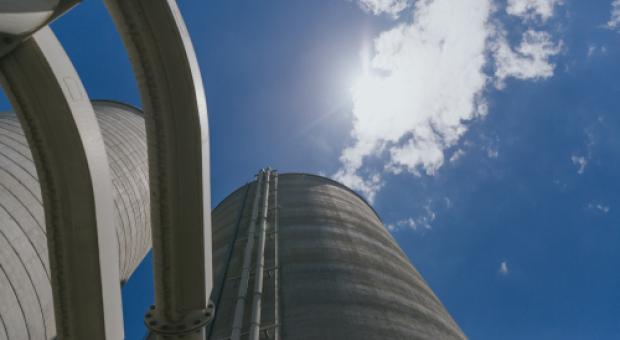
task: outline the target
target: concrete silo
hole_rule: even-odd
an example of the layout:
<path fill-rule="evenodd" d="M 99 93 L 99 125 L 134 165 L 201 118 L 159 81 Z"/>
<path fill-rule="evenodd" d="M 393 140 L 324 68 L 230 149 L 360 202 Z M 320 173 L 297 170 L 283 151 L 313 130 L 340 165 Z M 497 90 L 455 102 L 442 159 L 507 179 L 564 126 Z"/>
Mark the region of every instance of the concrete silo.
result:
<path fill-rule="evenodd" d="M 52 339 L 56 334 L 46 235 L 45 219 L 39 182 L 28 144 L 16 116 L 11 113 L 0 113 L 0 339 Z M 116 232 L 119 251 L 119 264 L 121 279 L 126 281 L 144 257 L 151 244 L 147 157 L 144 124 L 140 111 L 129 106 L 113 102 L 98 101 L 93 104 L 103 136 L 109 162 L 113 188 Z"/>
<path fill-rule="evenodd" d="M 214 287 L 211 299 L 217 304 L 215 317 L 208 330 L 208 339 L 465 339 L 464 335 L 440 302 L 395 242 L 373 209 L 358 195 L 343 185 L 327 178 L 305 174 L 278 174 L 265 170 L 259 173 L 258 179 L 238 189 L 217 206 L 213 213 Z"/>

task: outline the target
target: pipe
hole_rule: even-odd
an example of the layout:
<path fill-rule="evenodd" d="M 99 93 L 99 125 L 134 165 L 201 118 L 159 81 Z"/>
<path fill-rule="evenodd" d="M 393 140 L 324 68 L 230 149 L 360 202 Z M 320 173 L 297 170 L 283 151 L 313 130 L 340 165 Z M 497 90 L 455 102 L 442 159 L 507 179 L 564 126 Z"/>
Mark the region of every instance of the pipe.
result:
<path fill-rule="evenodd" d="M 209 158 L 209 133 L 207 123 L 207 104 L 199 68 L 190 37 L 175 0 L 104 0 L 106 5 L 125 44 L 137 79 L 144 109 L 148 146 L 149 176 L 151 195 L 151 215 L 153 264 L 155 303 L 145 316 L 145 324 L 160 339 L 202 340 L 205 336 L 205 326 L 213 315 L 209 298 L 213 284 L 212 271 L 211 218 Z"/>
<path fill-rule="evenodd" d="M 241 332 L 243 324 L 243 319 L 250 273 L 250 265 L 254 243 L 255 233 L 258 215 L 258 208 L 261 186 L 263 186 L 263 178 L 266 171 L 262 170 L 257 175 L 258 179 L 252 209 L 252 216 L 248 232 L 247 242 L 244 251 L 244 257 L 241 276 L 235 309 L 235 310 L 231 335 L 231 340 L 239 340 L 241 336 Z M 268 196 L 268 192 L 263 189 L 264 196 Z M 268 190 L 268 181 L 265 186 Z"/>
<path fill-rule="evenodd" d="M 258 340 L 259 338 L 261 311 L 261 307 L 263 286 L 264 264 L 265 243 L 266 235 L 266 229 L 268 213 L 269 195 L 269 181 L 271 172 L 267 169 L 266 176 L 267 180 L 265 186 L 265 193 L 263 197 L 261 222 L 257 253 L 256 257 L 255 274 L 255 284 L 252 308 L 249 339 L 254 340 Z"/>
<path fill-rule="evenodd" d="M 274 177 L 274 215 L 273 219 L 274 223 L 273 229 L 274 229 L 274 276 L 274 318 L 275 330 L 274 339 L 279 340 L 280 336 L 280 330 L 279 299 L 279 216 L 278 193 L 278 174 L 276 173 Z"/>
<path fill-rule="evenodd" d="M 0 60 L 0 79 L 23 127 L 35 162 L 43 200 L 57 335 L 58 339 L 124 339 L 118 253 L 113 216 L 113 202 L 108 161 L 101 132 L 90 101 L 77 72 L 51 29 L 45 27 Z"/>

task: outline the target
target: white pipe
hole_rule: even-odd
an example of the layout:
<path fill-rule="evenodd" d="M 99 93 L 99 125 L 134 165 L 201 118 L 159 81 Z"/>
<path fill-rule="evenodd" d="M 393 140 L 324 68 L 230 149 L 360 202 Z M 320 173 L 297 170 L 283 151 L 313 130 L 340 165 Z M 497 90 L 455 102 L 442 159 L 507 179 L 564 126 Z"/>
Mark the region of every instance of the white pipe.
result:
<path fill-rule="evenodd" d="M 264 261 L 266 231 L 269 203 L 269 182 L 270 172 L 268 169 L 266 173 L 267 180 L 265 186 L 265 193 L 263 197 L 261 222 L 260 225 L 260 230 L 256 260 L 255 271 L 255 284 L 252 308 L 249 339 L 254 340 L 258 340 L 259 336 L 261 315 L 261 308 L 263 285 Z"/>
<path fill-rule="evenodd" d="M 231 336 L 231 340 L 240 340 L 243 323 L 243 319 L 250 273 L 250 265 L 251 261 L 258 215 L 258 206 L 261 188 L 263 185 L 263 178 L 265 174 L 265 170 L 261 170 L 258 175 L 258 179 L 256 187 L 252 210 L 252 215 L 248 233 L 246 246 L 244 252 L 244 257 L 241 276 L 236 303 Z M 267 190 L 263 190 L 263 195 L 268 197 L 268 182 L 264 184 Z"/>
<path fill-rule="evenodd" d="M 279 216 L 278 193 L 278 174 L 276 173 L 274 177 L 274 214 L 273 218 L 274 246 L 274 317 L 275 330 L 274 339 L 279 340 L 280 338 L 280 326 L 279 303 Z"/>

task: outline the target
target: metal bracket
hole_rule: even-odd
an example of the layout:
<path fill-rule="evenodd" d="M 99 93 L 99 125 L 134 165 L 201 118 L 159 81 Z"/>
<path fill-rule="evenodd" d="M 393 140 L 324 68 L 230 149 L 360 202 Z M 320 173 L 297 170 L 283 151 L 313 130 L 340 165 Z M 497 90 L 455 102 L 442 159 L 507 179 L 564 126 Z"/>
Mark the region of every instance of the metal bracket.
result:
<path fill-rule="evenodd" d="M 200 333 L 213 317 L 215 308 L 214 304 L 210 301 L 206 309 L 196 310 L 188 313 L 182 320 L 174 322 L 158 317 L 159 313 L 154 305 L 151 306 L 149 311 L 145 315 L 144 321 L 147 328 L 154 334 L 164 336 L 181 336 L 196 332 Z"/>

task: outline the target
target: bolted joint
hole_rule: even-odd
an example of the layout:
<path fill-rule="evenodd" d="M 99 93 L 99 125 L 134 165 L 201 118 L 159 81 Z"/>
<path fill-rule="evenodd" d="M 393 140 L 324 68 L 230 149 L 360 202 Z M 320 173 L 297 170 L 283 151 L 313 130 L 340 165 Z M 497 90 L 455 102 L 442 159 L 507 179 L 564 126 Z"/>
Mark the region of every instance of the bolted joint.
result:
<path fill-rule="evenodd" d="M 159 317 L 155 306 L 153 304 L 145 315 L 144 321 L 146 326 L 152 334 L 166 336 L 180 336 L 199 331 L 207 325 L 214 315 L 215 307 L 213 303 L 210 300 L 206 309 L 195 310 L 188 313 L 182 320 L 176 321 L 167 320 Z"/>

